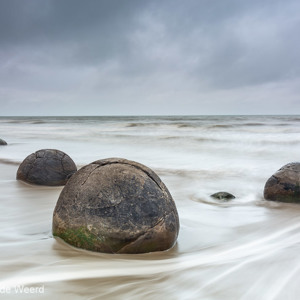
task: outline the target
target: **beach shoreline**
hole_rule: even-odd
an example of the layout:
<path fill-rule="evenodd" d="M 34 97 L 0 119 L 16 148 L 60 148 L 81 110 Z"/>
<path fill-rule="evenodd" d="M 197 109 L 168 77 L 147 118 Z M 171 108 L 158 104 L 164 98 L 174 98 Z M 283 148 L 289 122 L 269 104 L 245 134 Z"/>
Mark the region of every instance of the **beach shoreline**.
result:
<path fill-rule="evenodd" d="M 59 118 L 46 119 L 41 123 L 28 123 L 26 118 L 2 121 L 0 128 L 10 134 L 5 138 L 9 145 L 0 148 L 0 209 L 2 213 L 0 220 L 1 228 L 0 295 L 10 299 L 60 298 L 71 299 L 95 298 L 100 299 L 153 299 L 159 297 L 174 299 L 294 299 L 300 291 L 296 279 L 299 275 L 300 227 L 300 205 L 271 202 L 263 199 L 263 190 L 266 180 L 284 164 L 298 159 L 300 151 L 300 119 L 275 116 L 266 118 L 259 117 L 213 118 L 197 117 L 172 120 L 160 118 L 116 119 L 79 121 L 74 117 L 66 122 Z M 26 156 L 42 148 L 53 148 L 66 152 L 74 161 L 79 168 L 95 160 L 111 157 L 121 157 L 137 161 L 153 169 L 167 186 L 177 206 L 180 223 L 180 230 L 177 242 L 173 248 L 167 251 L 133 255 L 96 253 L 75 248 L 52 236 L 52 215 L 62 187 L 50 187 L 26 184 L 15 179 L 18 166 Z M 212 193 L 224 190 L 233 194 L 237 198 L 224 202 L 211 198 Z"/>

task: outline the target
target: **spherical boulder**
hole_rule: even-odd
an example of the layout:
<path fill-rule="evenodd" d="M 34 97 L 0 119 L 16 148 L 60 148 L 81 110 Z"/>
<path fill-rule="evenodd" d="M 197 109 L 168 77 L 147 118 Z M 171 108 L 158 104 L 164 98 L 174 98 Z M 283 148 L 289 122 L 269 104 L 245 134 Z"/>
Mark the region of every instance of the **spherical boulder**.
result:
<path fill-rule="evenodd" d="M 227 192 L 218 192 L 211 195 L 212 198 L 213 196 L 213 198 L 225 201 L 228 201 L 235 198 L 235 196 Z"/>
<path fill-rule="evenodd" d="M 0 140 L 0 145 L 7 145 L 7 142 L 5 140 L 1 139 Z"/>
<path fill-rule="evenodd" d="M 20 165 L 17 172 L 17 179 L 32 184 L 44 185 L 49 186 L 58 186 L 65 185 L 69 178 L 77 171 L 77 167 L 71 158 L 65 153 L 61 151 L 53 149 L 43 149 L 38 151 L 27 156 L 24 160 Z"/>
<path fill-rule="evenodd" d="M 295 203 L 300 203 L 300 162 L 293 162 L 285 165 L 281 168 L 267 180 L 264 189 L 264 198 L 267 200 Z"/>
<path fill-rule="evenodd" d="M 119 158 L 111 158 L 96 161 L 80 169 L 68 182 L 62 191 L 56 205 L 53 216 L 53 235 L 76 247 L 88 250 L 107 253 L 142 253 L 166 250 L 172 247 L 176 241 L 179 229 L 179 220 L 175 203 L 167 188 L 158 176 L 149 168 L 139 163 Z"/>

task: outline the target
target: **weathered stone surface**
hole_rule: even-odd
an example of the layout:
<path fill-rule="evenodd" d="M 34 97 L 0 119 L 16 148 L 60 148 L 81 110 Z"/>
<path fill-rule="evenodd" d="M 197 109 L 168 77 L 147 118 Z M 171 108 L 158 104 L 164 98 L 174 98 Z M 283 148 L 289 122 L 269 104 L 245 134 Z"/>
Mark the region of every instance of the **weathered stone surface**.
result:
<path fill-rule="evenodd" d="M 68 182 L 62 191 L 55 208 L 53 216 L 53 235 L 61 238 L 66 242 L 77 247 L 98 252 L 113 253 L 142 253 L 166 250 L 172 247 L 176 241 L 179 229 L 179 220 L 175 203 L 166 187 L 157 175 L 150 169 L 140 163 L 118 158 L 111 158 L 96 161 L 80 169 Z"/>
<path fill-rule="evenodd" d="M 300 162 L 293 162 L 286 165 L 281 168 L 267 180 L 264 189 L 264 198 L 267 200 L 295 203 L 300 203 Z"/>
<path fill-rule="evenodd" d="M 235 198 L 235 196 L 227 192 L 218 192 L 213 194 L 212 193 L 211 197 L 221 200 L 225 200 L 227 201 Z"/>
<path fill-rule="evenodd" d="M 0 140 L 0 145 L 7 145 L 7 142 L 5 140 L 1 139 Z"/>
<path fill-rule="evenodd" d="M 65 153 L 61 151 L 53 149 L 42 149 L 26 157 L 24 161 L 20 165 L 17 172 L 17 179 L 33 184 L 43 185 L 50 186 L 56 186 L 65 185 L 69 178 L 77 171 L 77 167 L 71 158 Z"/>

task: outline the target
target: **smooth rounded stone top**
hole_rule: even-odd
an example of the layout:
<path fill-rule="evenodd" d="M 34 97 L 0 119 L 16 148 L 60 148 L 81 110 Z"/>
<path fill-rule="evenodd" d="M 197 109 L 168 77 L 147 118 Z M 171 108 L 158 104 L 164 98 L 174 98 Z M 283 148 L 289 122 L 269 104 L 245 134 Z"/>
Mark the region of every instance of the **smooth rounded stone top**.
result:
<path fill-rule="evenodd" d="M 264 198 L 267 200 L 295 203 L 300 203 L 300 162 L 293 162 L 286 165 L 281 168 L 267 180 L 264 189 Z"/>
<path fill-rule="evenodd" d="M 66 242 L 76 247 L 99 252 L 112 253 L 142 253 L 166 250 L 172 247 L 176 242 L 179 230 L 179 220 L 175 203 L 167 188 L 157 175 L 149 168 L 136 162 L 118 158 L 111 158 L 96 161 L 84 167 L 72 176 L 62 191 L 55 208 L 53 216 L 53 235 L 61 238 Z"/>
<path fill-rule="evenodd" d="M 212 193 L 211 197 L 221 200 L 225 200 L 227 201 L 235 198 L 235 196 L 227 192 L 218 192 L 213 194 Z"/>
<path fill-rule="evenodd" d="M 24 181 L 28 183 L 41 185 L 52 186 L 56 186 L 65 185 L 69 178 L 77 171 L 77 167 L 71 158 L 65 153 L 61 151 L 53 149 L 43 149 L 38 151 L 27 156 L 24 160 L 20 165 L 17 172 L 17 179 Z"/>
<path fill-rule="evenodd" d="M 7 145 L 7 142 L 5 140 L 1 139 L 0 140 L 0 145 Z"/>

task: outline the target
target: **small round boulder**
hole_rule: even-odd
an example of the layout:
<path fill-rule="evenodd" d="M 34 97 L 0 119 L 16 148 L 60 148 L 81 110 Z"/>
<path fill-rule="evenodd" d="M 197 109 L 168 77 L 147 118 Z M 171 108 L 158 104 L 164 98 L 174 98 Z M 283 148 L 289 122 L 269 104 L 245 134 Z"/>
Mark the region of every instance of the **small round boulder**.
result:
<path fill-rule="evenodd" d="M 213 196 L 213 198 L 225 201 L 227 201 L 231 200 L 235 198 L 235 196 L 227 192 L 218 192 L 211 195 L 212 198 Z"/>
<path fill-rule="evenodd" d="M 1 139 L 0 140 L 0 145 L 7 145 L 7 142 L 5 140 Z"/>
<path fill-rule="evenodd" d="M 300 162 L 293 162 L 286 165 L 281 168 L 267 180 L 264 189 L 264 198 L 267 200 L 284 202 L 295 203 L 300 203 Z"/>
<path fill-rule="evenodd" d="M 77 167 L 71 158 L 65 153 L 61 151 L 53 149 L 42 149 L 26 157 L 19 167 L 17 173 L 17 179 L 32 184 L 51 186 L 58 186 L 65 185 L 69 178 L 77 171 Z"/>
<path fill-rule="evenodd" d="M 143 253 L 166 250 L 172 247 L 177 239 L 179 228 L 179 219 L 174 200 L 166 187 L 159 177 L 149 168 L 139 163 L 119 158 L 111 158 L 96 161 L 80 169 L 68 182 L 62 191 L 56 205 L 53 216 L 53 235 L 59 237 L 69 244 L 79 248 L 98 252 L 111 253 Z"/>

